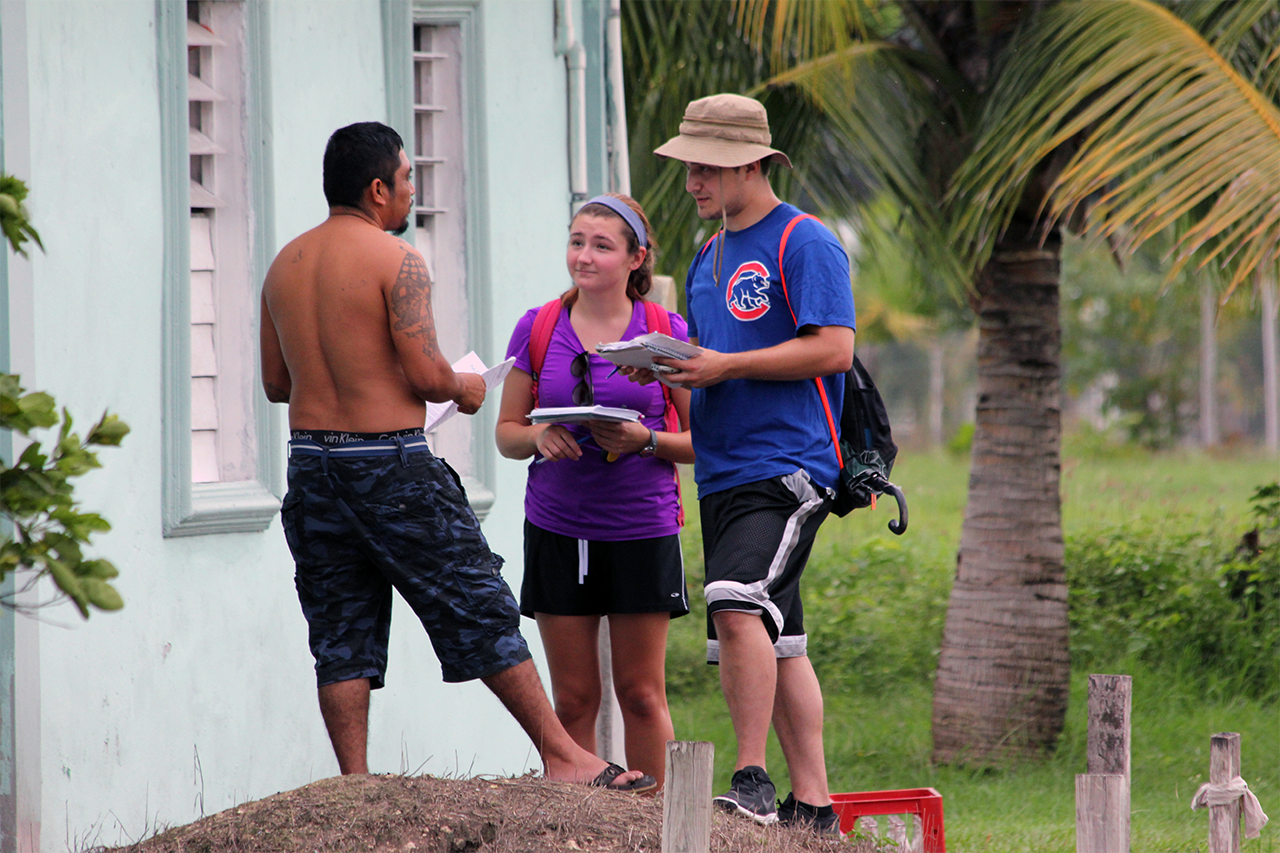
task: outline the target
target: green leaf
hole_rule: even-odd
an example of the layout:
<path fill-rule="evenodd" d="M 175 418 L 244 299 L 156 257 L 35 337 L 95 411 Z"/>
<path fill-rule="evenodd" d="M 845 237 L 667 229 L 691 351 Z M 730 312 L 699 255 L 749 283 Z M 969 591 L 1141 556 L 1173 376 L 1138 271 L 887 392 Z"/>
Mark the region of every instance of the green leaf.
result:
<path fill-rule="evenodd" d="M 10 175 L 0 175 L 0 228 L 10 243 L 12 249 L 25 257 L 26 253 L 22 246 L 28 239 L 33 240 L 43 251 L 43 246 L 38 234 L 29 221 L 28 213 L 22 203 L 29 191 L 22 181 Z"/>
<path fill-rule="evenodd" d="M 81 476 L 91 470 L 101 467 L 94 453 L 84 450 L 77 437 L 73 436 L 64 441 L 60 447 L 60 456 L 57 461 L 58 470 L 64 472 L 67 477 Z"/>
<path fill-rule="evenodd" d="M 80 567 L 80 573 L 84 576 L 104 580 L 108 580 L 116 577 L 120 574 L 112 563 L 104 559 L 86 560 Z"/>
<path fill-rule="evenodd" d="M 47 462 L 47 457 L 41 454 L 41 442 L 32 442 L 24 451 L 19 460 L 20 464 L 35 469 L 42 469 Z"/>
<path fill-rule="evenodd" d="M 83 553 L 77 541 L 71 537 L 57 532 L 48 532 L 43 538 L 49 549 L 57 553 L 59 560 L 77 574 L 80 574 L 79 568 L 83 558 Z"/>
<path fill-rule="evenodd" d="M 54 398 L 45 392 L 34 392 L 21 397 L 18 401 L 19 409 L 26 418 L 38 427 L 48 427 L 57 423 L 56 406 Z"/>
<path fill-rule="evenodd" d="M 130 427 L 124 422 L 119 420 L 116 415 L 105 413 L 91 430 L 86 440 L 86 444 L 114 446 L 119 446 L 124 436 L 130 432 Z"/>
<path fill-rule="evenodd" d="M 123 599 L 115 589 L 105 581 L 95 577 L 91 577 L 81 580 L 88 601 L 96 607 L 105 611 L 112 611 L 121 609 L 124 605 Z"/>
<path fill-rule="evenodd" d="M 83 616 L 88 618 L 88 598 L 81 581 L 69 567 L 57 560 L 46 557 L 43 561 L 58 588 L 74 601 Z"/>
<path fill-rule="evenodd" d="M 98 532 L 108 532 L 111 528 L 110 523 L 96 513 L 81 513 L 70 507 L 62 507 L 49 513 L 49 517 L 63 526 L 68 535 L 80 541 L 87 541 L 91 534 Z"/>
<path fill-rule="evenodd" d="M 15 399 L 21 396 L 23 389 L 20 384 L 20 376 L 13 374 L 0 374 L 0 397 L 6 397 Z"/>

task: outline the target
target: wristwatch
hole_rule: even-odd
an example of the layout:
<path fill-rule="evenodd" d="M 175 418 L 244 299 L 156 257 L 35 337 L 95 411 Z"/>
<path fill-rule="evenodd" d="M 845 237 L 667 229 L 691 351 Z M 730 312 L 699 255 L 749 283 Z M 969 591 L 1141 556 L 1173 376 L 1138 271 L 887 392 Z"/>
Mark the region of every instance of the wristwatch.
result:
<path fill-rule="evenodd" d="M 656 454 L 658 441 L 657 433 L 653 429 L 649 429 L 649 440 L 645 447 L 638 452 L 641 457 L 651 457 Z"/>

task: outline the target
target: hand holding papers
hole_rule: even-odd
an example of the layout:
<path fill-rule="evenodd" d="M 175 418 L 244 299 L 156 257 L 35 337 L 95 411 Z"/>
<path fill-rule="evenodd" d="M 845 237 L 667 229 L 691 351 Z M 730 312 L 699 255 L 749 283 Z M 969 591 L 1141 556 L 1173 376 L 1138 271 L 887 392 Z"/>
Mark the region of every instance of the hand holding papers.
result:
<path fill-rule="evenodd" d="M 533 424 L 548 423 L 581 423 L 594 420 L 620 422 L 638 422 L 641 414 L 633 409 L 602 406 L 575 406 L 573 407 L 556 407 L 536 408 L 529 413 L 528 418 Z"/>
<path fill-rule="evenodd" d="M 620 367 L 625 366 L 652 370 L 664 384 L 672 384 L 665 381 L 660 374 L 675 372 L 671 367 L 655 363 L 652 359 L 656 356 L 681 360 L 692 358 L 700 353 L 700 348 L 688 343 L 658 332 L 652 332 L 626 341 L 602 344 L 595 347 L 600 355 Z"/>
<path fill-rule="evenodd" d="M 452 365 L 454 371 L 479 374 L 484 378 L 487 391 L 491 391 L 504 381 L 515 361 L 514 357 L 500 363 L 491 368 L 486 368 L 482 360 L 472 350 Z M 424 429 L 429 433 L 458 411 L 457 404 L 453 402 L 445 403 L 427 403 Z"/>
<path fill-rule="evenodd" d="M 623 422 L 639 422 L 641 413 L 631 409 L 596 405 L 592 406 L 557 407 L 534 408 L 527 417 L 534 424 L 550 423 L 567 424 L 594 421 Z M 579 445 L 591 438 L 591 432 L 576 439 Z M 547 457 L 541 457 L 535 461 L 535 465 L 548 461 Z M 607 461 L 611 462 L 617 460 L 617 455 L 611 454 Z"/>
<path fill-rule="evenodd" d="M 659 332 L 653 332 L 625 341 L 601 344 L 596 347 L 597 352 L 606 359 L 617 365 L 645 368 L 663 367 L 654 364 L 653 357 L 657 356 L 683 360 L 696 356 L 701 350 L 697 347 Z"/>

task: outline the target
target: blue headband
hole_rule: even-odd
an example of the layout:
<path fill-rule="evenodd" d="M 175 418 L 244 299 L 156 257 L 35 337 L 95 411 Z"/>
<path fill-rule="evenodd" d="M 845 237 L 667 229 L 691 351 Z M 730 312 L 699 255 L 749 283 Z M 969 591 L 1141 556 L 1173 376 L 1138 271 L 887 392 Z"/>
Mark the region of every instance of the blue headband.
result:
<path fill-rule="evenodd" d="M 587 201 L 585 205 L 596 204 L 604 205 L 621 216 L 635 234 L 641 247 L 647 247 L 647 233 L 642 221 L 632 208 L 622 201 L 611 196 L 605 195 L 599 195 Z"/>

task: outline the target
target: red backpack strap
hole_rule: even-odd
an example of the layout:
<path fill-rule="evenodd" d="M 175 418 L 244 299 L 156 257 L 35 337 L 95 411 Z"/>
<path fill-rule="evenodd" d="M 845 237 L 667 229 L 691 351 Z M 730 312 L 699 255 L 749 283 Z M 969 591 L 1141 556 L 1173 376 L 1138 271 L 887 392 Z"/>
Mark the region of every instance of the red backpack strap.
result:
<path fill-rule="evenodd" d="M 532 325 L 529 343 L 529 353 L 532 382 L 532 395 L 535 408 L 538 404 L 538 389 L 539 377 L 543 366 L 553 333 L 564 305 L 559 297 L 539 307 Z"/>
<path fill-rule="evenodd" d="M 671 335 L 671 325 L 669 313 L 659 304 L 645 300 L 646 326 L 648 331 Z M 679 417 L 669 387 L 660 382 L 664 400 L 664 411 L 663 424 L 665 432 L 676 433 L 681 431 Z M 679 470 L 672 464 L 677 493 L 678 509 L 678 524 L 683 527 L 685 519 L 682 497 Z"/>
<path fill-rule="evenodd" d="M 791 219 L 785 227 L 780 240 L 778 258 L 778 266 L 781 284 L 785 301 L 793 319 L 793 323 L 798 325 L 798 321 L 790 302 L 789 295 L 786 284 L 783 260 L 785 249 L 789 236 L 795 226 L 804 219 L 811 219 L 820 222 L 817 218 L 809 214 L 802 213 Z M 834 417 L 825 388 L 820 377 L 815 377 L 815 383 L 823 406 L 827 421 L 833 440 L 833 444 L 839 468 L 843 469 L 844 463 L 839 444 L 839 434 L 837 430 Z"/>
<path fill-rule="evenodd" d="M 646 313 L 646 325 L 648 330 L 671 336 L 671 326 L 669 314 L 661 305 L 645 300 L 644 304 Z M 671 396 L 670 388 L 664 384 L 659 383 L 664 397 L 664 429 L 669 432 L 680 432 L 678 413 L 675 409 Z"/>

